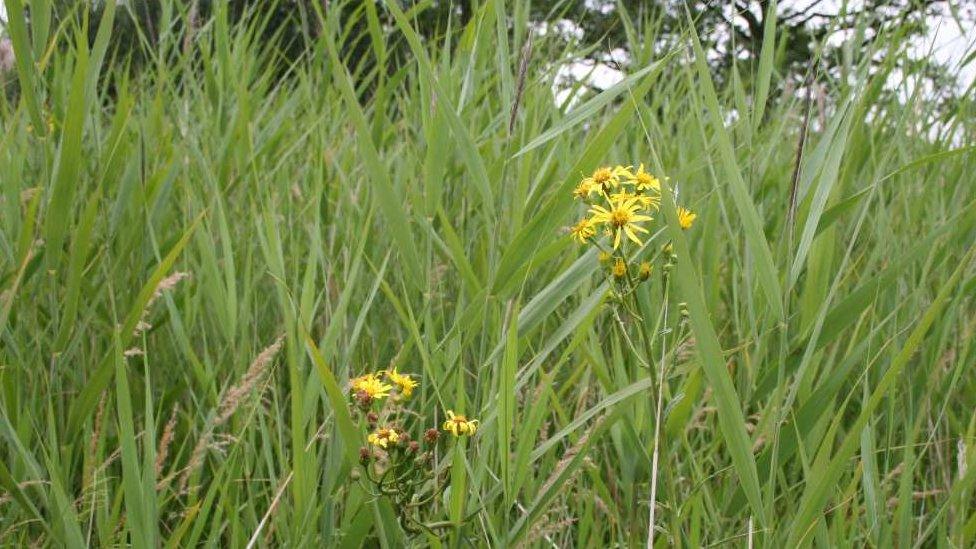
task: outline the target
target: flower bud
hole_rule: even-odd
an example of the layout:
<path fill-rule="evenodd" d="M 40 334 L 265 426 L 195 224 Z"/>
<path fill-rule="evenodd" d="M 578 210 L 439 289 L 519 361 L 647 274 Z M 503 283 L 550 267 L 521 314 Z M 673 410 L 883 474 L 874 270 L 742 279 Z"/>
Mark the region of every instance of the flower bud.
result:
<path fill-rule="evenodd" d="M 638 276 L 641 281 L 646 281 L 650 276 L 652 272 L 652 267 L 650 263 L 645 261 L 640 264 L 639 269 Z"/>
<path fill-rule="evenodd" d="M 435 443 L 438 439 L 440 435 L 439 431 L 435 428 L 430 428 L 425 431 L 424 436 L 424 441 L 428 443 Z"/>
<path fill-rule="evenodd" d="M 374 412 L 371 411 L 366 414 L 366 420 L 368 425 L 370 429 L 375 428 L 378 421 L 378 415 Z"/>
<path fill-rule="evenodd" d="M 360 390 L 355 393 L 353 397 L 355 402 L 361 410 L 366 411 L 372 406 L 373 398 L 366 391 Z"/>
<path fill-rule="evenodd" d="M 627 266 L 623 259 L 618 257 L 616 259 L 612 268 L 612 273 L 615 278 L 620 279 L 626 276 L 627 272 Z"/>

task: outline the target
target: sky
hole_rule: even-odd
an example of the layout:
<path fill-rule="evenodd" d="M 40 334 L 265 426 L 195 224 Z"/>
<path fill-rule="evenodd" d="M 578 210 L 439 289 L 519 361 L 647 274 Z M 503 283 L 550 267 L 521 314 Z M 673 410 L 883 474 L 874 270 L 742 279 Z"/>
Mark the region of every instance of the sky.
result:
<path fill-rule="evenodd" d="M 920 58 L 931 55 L 938 63 L 950 66 L 950 72 L 957 74 L 958 93 L 976 83 L 976 61 L 964 66 L 960 66 L 968 52 L 976 51 L 976 2 L 959 2 L 953 3 L 959 17 L 959 22 L 949 14 L 929 17 L 927 21 L 929 30 L 926 36 L 916 38 L 908 49 L 911 56 Z M 604 89 L 622 80 L 625 75 L 607 64 L 588 62 L 568 63 L 560 68 L 554 90 L 557 102 L 561 104 L 572 92 L 568 87 L 569 82 L 582 80 L 599 89 Z M 787 10 L 808 10 L 827 15 L 835 15 L 840 11 L 843 0 L 781 0 L 778 4 L 780 14 Z M 588 0 L 589 6 L 606 12 L 613 10 L 613 0 Z M 561 21 L 557 26 L 557 32 L 580 35 L 571 21 Z M 849 11 L 863 8 L 863 0 L 846 0 Z M 840 45 L 846 37 L 836 32 L 828 42 L 832 45 Z M 894 74 L 889 83 L 892 88 L 902 89 L 899 74 Z M 910 81 L 902 93 L 908 93 L 912 88 Z M 626 54 L 621 52 L 621 58 L 614 54 L 615 59 L 626 58 Z M 574 105 L 578 97 L 568 103 Z"/>

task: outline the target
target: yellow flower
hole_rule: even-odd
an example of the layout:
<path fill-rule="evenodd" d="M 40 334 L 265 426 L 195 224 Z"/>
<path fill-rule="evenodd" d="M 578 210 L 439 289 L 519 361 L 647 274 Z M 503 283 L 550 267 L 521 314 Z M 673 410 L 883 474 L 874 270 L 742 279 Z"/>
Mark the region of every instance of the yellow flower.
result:
<path fill-rule="evenodd" d="M 697 214 L 693 213 L 692 211 L 682 207 L 678 207 L 678 216 L 679 224 L 682 229 L 688 229 L 692 227 L 694 221 L 697 217 Z"/>
<path fill-rule="evenodd" d="M 386 449 L 390 443 L 395 444 L 398 442 L 400 437 L 396 431 L 390 428 L 381 428 L 368 435 L 367 440 L 369 443 Z"/>
<path fill-rule="evenodd" d="M 571 234 L 574 239 L 581 243 L 585 243 L 589 239 L 595 235 L 595 228 L 592 220 L 584 218 L 579 221 L 576 225 L 571 228 Z"/>
<path fill-rule="evenodd" d="M 611 258 L 611 254 L 605 251 L 600 251 L 597 256 L 600 263 L 605 263 L 609 262 Z"/>
<path fill-rule="evenodd" d="M 456 414 L 453 411 L 447 410 L 447 419 L 442 426 L 443 430 L 451 433 L 456 436 L 463 436 L 465 435 L 472 436 L 476 433 L 478 425 L 478 420 L 468 420 L 464 415 Z"/>
<path fill-rule="evenodd" d="M 590 182 L 584 180 L 574 189 L 573 194 L 574 198 L 579 199 L 584 199 L 590 196 L 593 192 L 597 190 L 597 186 Z"/>
<path fill-rule="evenodd" d="M 615 262 L 612 268 L 612 273 L 614 277 L 619 278 L 623 278 L 627 272 L 627 268 L 626 264 L 623 259 L 618 257 Z"/>
<path fill-rule="evenodd" d="M 595 170 L 592 175 L 583 179 L 580 185 L 588 185 L 591 190 L 601 190 L 605 191 L 610 188 L 615 188 L 619 186 L 622 177 L 625 177 L 628 172 L 624 166 L 608 167 L 604 166 Z"/>
<path fill-rule="evenodd" d="M 660 203 L 660 195 L 636 194 L 625 191 L 612 194 L 608 198 L 612 201 L 619 202 L 624 200 L 633 199 L 644 208 L 657 208 Z"/>
<path fill-rule="evenodd" d="M 639 196 L 625 189 L 607 196 L 608 200 L 612 202 L 618 202 L 631 199 L 637 199 Z"/>
<path fill-rule="evenodd" d="M 640 194 L 642 195 L 638 195 L 638 201 L 643 207 L 657 209 L 660 204 L 660 195 Z"/>
<path fill-rule="evenodd" d="M 363 393 L 371 399 L 377 399 L 387 397 L 392 389 L 391 385 L 383 383 L 377 375 L 370 373 L 351 380 L 350 385 L 352 393 Z"/>
<path fill-rule="evenodd" d="M 652 220 L 651 216 L 640 214 L 641 208 L 639 201 L 635 198 L 628 198 L 616 201 L 611 200 L 609 209 L 596 205 L 591 208 L 593 215 L 592 222 L 597 223 L 605 223 L 610 231 L 614 238 L 613 248 L 617 249 L 620 245 L 622 235 L 626 235 L 631 240 L 637 244 L 642 245 L 641 240 L 637 237 L 637 232 L 648 233 L 647 229 L 641 227 L 638 223 Z"/>
<path fill-rule="evenodd" d="M 640 164 L 637 172 L 633 174 L 632 180 L 636 190 L 641 191 L 651 190 L 656 192 L 660 192 L 660 180 L 654 176 L 645 171 L 644 165 Z"/>
<path fill-rule="evenodd" d="M 409 375 L 398 373 L 396 369 L 391 370 L 387 370 L 384 372 L 387 379 L 398 386 L 400 392 L 405 398 L 409 398 L 412 394 L 413 390 L 420 384 L 413 380 Z"/>
<path fill-rule="evenodd" d="M 638 276 L 642 281 L 646 280 L 650 277 L 652 270 L 652 266 L 649 262 L 645 261 L 640 263 L 639 267 Z"/>

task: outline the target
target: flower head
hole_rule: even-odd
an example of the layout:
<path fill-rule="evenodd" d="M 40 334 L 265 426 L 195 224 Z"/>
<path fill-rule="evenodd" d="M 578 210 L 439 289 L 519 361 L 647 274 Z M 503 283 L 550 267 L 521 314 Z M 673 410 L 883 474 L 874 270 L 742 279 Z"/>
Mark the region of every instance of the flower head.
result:
<path fill-rule="evenodd" d="M 350 385 L 351 392 L 358 397 L 363 397 L 364 400 L 380 399 L 388 396 L 393 386 L 383 383 L 376 374 L 370 373 L 351 380 Z"/>
<path fill-rule="evenodd" d="M 640 164 L 637 172 L 633 174 L 632 181 L 637 191 L 647 191 L 649 190 L 659 192 L 661 183 L 659 179 L 645 171 L 644 165 Z"/>
<path fill-rule="evenodd" d="M 579 183 L 579 185 L 574 189 L 573 194 L 574 198 L 579 199 L 586 199 L 594 192 L 599 189 L 594 183 L 584 180 Z"/>
<path fill-rule="evenodd" d="M 412 395 L 413 390 L 420 384 L 414 380 L 407 374 L 399 374 L 396 369 L 392 370 L 387 370 L 384 372 L 387 379 L 391 382 L 398 386 L 400 393 L 403 397 L 408 398 Z"/>
<path fill-rule="evenodd" d="M 603 223 L 614 238 L 613 249 L 619 248 L 622 234 L 637 244 L 642 245 L 641 241 L 637 236 L 636 232 L 647 233 L 647 229 L 643 228 L 639 223 L 652 220 L 650 216 L 641 214 L 642 209 L 640 203 L 636 197 L 622 197 L 617 200 L 610 200 L 609 209 L 595 204 L 590 210 L 593 215 L 592 219 L 593 223 Z"/>
<path fill-rule="evenodd" d="M 692 227 L 694 221 L 697 217 L 697 214 L 693 213 L 692 211 L 682 207 L 679 207 L 677 212 L 679 224 L 682 229 L 688 229 Z"/>
<path fill-rule="evenodd" d="M 605 192 L 611 188 L 615 188 L 619 186 L 622 178 L 628 174 L 627 168 L 620 166 L 613 167 L 606 166 L 596 169 L 591 176 L 584 178 L 579 186 L 588 185 L 590 190 L 601 190 Z"/>
<path fill-rule="evenodd" d="M 443 430 L 449 432 L 458 437 L 466 435 L 472 436 L 476 433 L 479 421 L 477 420 L 468 420 L 465 415 L 456 414 L 449 409 L 446 413 L 447 419 L 442 426 Z"/>
<path fill-rule="evenodd" d="M 586 243 L 589 239 L 595 235 L 595 227 L 592 220 L 585 218 L 582 219 L 570 229 L 571 236 L 580 243 Z"/>
<path fill-rule="evenodd" d="M 441 433 L 435 428 L 428 428 L 424 433 L 424 441 L 428 443 L 435 443 L 438 439 Z"/>
<path fill-rule="evenodd" d="M 395 445 L 399 440 L 400 438 L 399 434 L 392 428 L 384 427 L 386 428 L 381 428 L 368 435 L 367 440 L 370 444 L 386 449 L 391 443 Z"/>
<path fill-rule="evenodd" d="M 621 202 L 627 200 L 632 200 L 644 208 L 657 208 L 660 203 L 660 195 L 642 194 L 637 194 L 626 191 L 622 191 L 609 195 L 608 199 L 612 202 Z"/>
<path fill-rule="evenodd" d="M 615 278 L 623 278 L 627 273 L 627 266 L 625 262 L 622 258 L 617 257 L 612 268 L 612 273 Z"/>
<path fill-rule="evenodd" d="M 652 266 L 649 262 L 645 261 L 640 263 L 638 271 L 638 275 L 639 279 L 643 281 L 647 280 L 650 276 L 652 271 Z"/>

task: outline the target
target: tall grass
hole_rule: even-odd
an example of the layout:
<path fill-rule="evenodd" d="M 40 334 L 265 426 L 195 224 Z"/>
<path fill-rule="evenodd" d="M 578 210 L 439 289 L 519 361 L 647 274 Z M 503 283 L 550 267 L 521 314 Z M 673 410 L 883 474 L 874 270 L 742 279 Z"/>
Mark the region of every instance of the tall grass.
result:
<path fill-rule="evenodd" d="M 970 98 L 940 112 L 906 84 L 901 102 L 884 93 L 897 51 L 869 72 L 868 53 L 852 50 L 843 77 L 817 72 L 813 94 L 783 92 L 786 75 L 774 71 L 775 26 L 768 28 L 761 63 L 715 83 L 693 30 L 665 53 L 653 52 L 654 22 L 626 19 L 634 61 L 624 82 L 564 112 L 553 100 L 551 83 L 566 52 L 552 38 L 539 37 L 526 49 L 525 2 L 485 1 L 455 44 L 423 42 L 396 8 L 396 28 L 373 30 L 373 55 L 397 40 L 413 55 L 397 72 L 360 74 L 356 59 L 341 59 L 342 22 L 320 12 L 323 35 L 304 59 L 283 71 L 273 43 L 260 41 L 259 22 L 232 26 L 222 11 L 201 24 L 188 48 L 177 33 L 165 34 L 146 67 L 134 74 L 107 59 L 114 13 L 89 22 L 97 39 L 71 24 L 27 32 L 21 0 L 7 0 L 18 63 L 0 113 L 0 534 L 3 545 L 265 546 L 399 546 L 408 542 L 387 500 L 374 498 L 352 480 L 360 434 L 344 404 L 347 378 L 392 365 L 422 381 L 411 407 L 432 422 L 450 408 L 481 418 L 482 428 L 461 452 L 441 451 L 436 466 L 453 469 L 447 491 L 432 510 L 455 527 L 413 541 L 438 546 L 660 546 L 971 546 L 976 540 L 976 280 L 973 104 Z M 662 319 L 652 369 L 634 358 L 612 313 L 594 253 L 584 253 L 564 232 L 575 216 L 570 189 L 598 164 L 642 162 L 669 178 L 699 217 L 694 229 L 676 237 L 675 288 L 666 300 L 659 271 L 641 297 L 644 316 Z M 188 17 L 190 5 L 166 1 L 163 26 Z M 659 392 L 663 398 L 657 448 L 654 425 Z M 656 478 L 654 524 L 649 523 L 652 478 Z"/>

